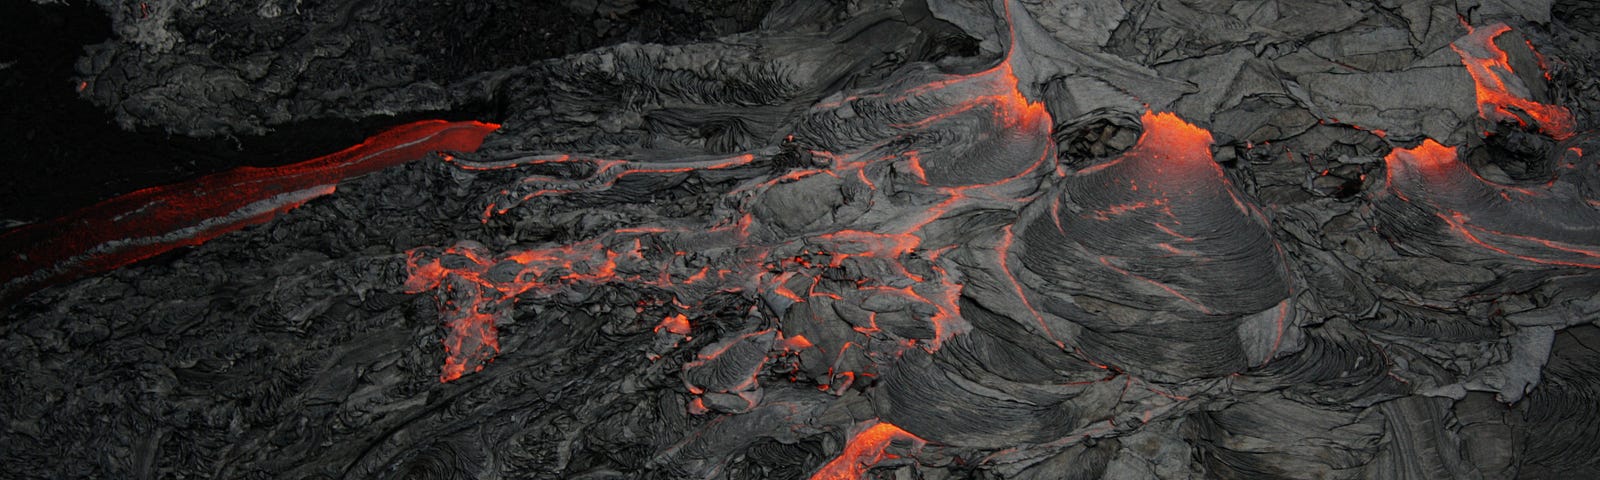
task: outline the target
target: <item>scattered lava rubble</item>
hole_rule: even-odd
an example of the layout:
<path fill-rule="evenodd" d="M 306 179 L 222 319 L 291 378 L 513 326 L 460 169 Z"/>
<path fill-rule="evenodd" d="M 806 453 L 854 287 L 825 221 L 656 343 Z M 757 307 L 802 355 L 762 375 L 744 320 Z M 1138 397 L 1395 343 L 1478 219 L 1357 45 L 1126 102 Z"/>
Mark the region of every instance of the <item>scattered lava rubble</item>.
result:
<path fill-rule="evenodd" d="M 433 2 L 257 0 L 228 3 L 100 0 L 114 38 L 84 50 L 73 90 L 126 126 L 197 138 L 257 134 L 299 122 L 472 110 L 488 116 L 406 122 L 340 151 L 279 165 L 233 169 L 122 194 L 72 213 L 0 231 L 0 364 L 4 368 L 0 462 L 7 478 L 1024 478 L 1600 478 L 1600 159 L 1593 109 L 1600 104 L 1600 9 L 1564 2 L 1481 0 L 1288 1 L 784 0 L 748 5 L 710 1 Z"/>

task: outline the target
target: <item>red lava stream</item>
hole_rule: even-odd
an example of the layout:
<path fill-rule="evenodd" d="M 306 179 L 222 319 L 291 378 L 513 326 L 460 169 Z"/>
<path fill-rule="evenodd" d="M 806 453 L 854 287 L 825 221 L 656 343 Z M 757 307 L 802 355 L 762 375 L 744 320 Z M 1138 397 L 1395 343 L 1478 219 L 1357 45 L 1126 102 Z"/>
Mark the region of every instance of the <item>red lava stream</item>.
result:
<path fill-rule="evenodd" d="M 475 151 L 487 135 L 500 127 L 496 124 L 432 120 L 417 122 L 389 129 L 359 144 L 329 155 L 284 166 L 265 168 L 244 167 L 177 184 L 147 188 L 107 200 L 57 219 L 24 226 L 0 235 L 0 277 L 6 280 L 0 288 L 0 301 L 9 301 L 50 285 L 108 271 L 181 247 L 202 244 L 220 235 L 263 222 L 315 198 L 333 193 L 339 181 L 419 159 L 439 150 Z"/>

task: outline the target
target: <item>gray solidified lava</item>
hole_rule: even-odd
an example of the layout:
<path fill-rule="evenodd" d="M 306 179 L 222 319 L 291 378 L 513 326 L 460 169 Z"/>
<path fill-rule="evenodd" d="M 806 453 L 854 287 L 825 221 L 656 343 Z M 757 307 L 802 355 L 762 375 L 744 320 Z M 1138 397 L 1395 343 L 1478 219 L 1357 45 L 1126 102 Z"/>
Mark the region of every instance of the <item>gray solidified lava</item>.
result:
<path fill-rule="evenodd" d="M 402 2 L 249 2 L 226 8 L 176 2 L 102 3 L 110 11 L 158 13 L 118 18 L 119 40 L 92 49 L 81 65 L 88 99 L 112 108 L 123 122 L 197 134 L 253 131 L 274 123 L 319 116 L 431 110 L 485 101 L 506 111 L 503 127 L 477 151 L 397 167 L 343 183 L 336 194 L 181 254 L 41 291 L 10 307 L 0 342 L 5 388 L 2 460 L 14 478 L 1588 478 L 1600 475 L 1597 351 L 1600 340 L 1600 138 L 1591 132 L 1600 41 L 1589 17 L 1551 15 L 1552 3 L 1460 0 L 1187 2 L 1174 0 L 829 2 L 777 1 L 755 30 L 683 45 L 624 43 L 496 71 L 417 74 L 422 41 L 380 29 Z M 200 62 L 190 26 L 210 18 L 299 35 Z M 641 6 L 628 1 L 572 2 L 581 11 L 626 15 Z M 329 14 L 294 28 L 281 23 L 299 8 Z"/>

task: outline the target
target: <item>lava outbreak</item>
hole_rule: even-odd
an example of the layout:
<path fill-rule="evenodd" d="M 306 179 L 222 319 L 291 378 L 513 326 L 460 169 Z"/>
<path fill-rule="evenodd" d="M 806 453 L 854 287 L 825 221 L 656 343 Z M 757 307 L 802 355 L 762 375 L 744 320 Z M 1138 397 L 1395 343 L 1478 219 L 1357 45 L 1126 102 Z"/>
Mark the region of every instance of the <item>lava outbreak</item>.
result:
<path fill-rule="evenodd" d="M 857 434 L 847 443 L 842 454 L 837 458 L 831 461 L 810 477 L 813 480 L 845 480 L 862 478 L 868 469 L 886 459 L 897 458 L 894 454 L 888 453 L 888 447 L 894 442 L 904 442 L 912 446 L 920 446 L 924 441 L 891 424 L 885 423 L 876 423 Z"/>
<path fill-rule="evenodd" d="M 1533 120 L 1533 126 L 1558 140 L 1565 140 L 1574 134 L 1575 125 L 1571 114 L 1565 107 L 1540 103 L 1529 98 L 1530 93 L 1510 64 L 1507 52 L 1496 44 L 1496 39 L 1512 29 L 1503 23 L 1476 28 L 1468 26 L 1469 34 L 1449 46 L 1460 56 L 1475 83 L 1479 113 L 1484 119 L 1492 121 L 1510 121 L 1529 127 L 1529 120 Z M 1538 60 L 1547 80 L 1549 72 L 1541 55 Z M 1524 42 L 1530 53 L 1537 56 L 1530 42 Z"/>

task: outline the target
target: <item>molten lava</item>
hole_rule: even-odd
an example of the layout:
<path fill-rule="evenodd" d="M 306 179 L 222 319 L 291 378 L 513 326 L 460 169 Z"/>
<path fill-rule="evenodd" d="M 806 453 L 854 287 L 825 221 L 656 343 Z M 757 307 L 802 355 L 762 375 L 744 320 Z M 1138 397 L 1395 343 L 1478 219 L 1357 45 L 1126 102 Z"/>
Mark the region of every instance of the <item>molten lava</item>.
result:
<path fill-rule="evenodd" d="M 0 288 L 0 301 L 12 299 L 52 284 L 107 271 L 180 247 L 198 245 L 223 234 L 265 221 L 312 199 L 334 192 L 339 181 L 419 159 L 437 150 L 474 151 L 498 125 L 475 122 L 446 122 L 432 119 L 392 128 L 359 144 L 326 156 L 283 166 L 267 168 L 244 167 L 182 183 L 144 189 L 101 202 L 58 219 L 25 226 L 0 235 L 0 251 L 8 252 L 0 261 L 0 277 L 6 280 Z"/>
<path fill-rule="evenodd" d="M 1144 130 L 1134 147 L 1116 160 L 1084 169 L 1078 175 L 1087 175 L 1121 163 L 1128 159 L 1154 159 L 1149 164 L 1157 170 L 1150 173 L 1152 182 L 1166 177 L 1166 168 L 1197 169 L 1199 174 L 1218 175 L 1222 173 L 1213 160 L 1210 151 L 1213 138 L 1209 131 L 1185 121 L 1173 113 L 1158 113 L 1148 110 L 1140 117 Z M 1130 183 L 1130 189 L 1137 190 L 1138 186 Z"/>
<path fill-rule="evenodd" d="M 675 314 L 664 318 L 660 324 L 654 329 L 657 332 L 665 331 L 677 335 L 688 335 L 691 330 L 691 326 L 687 317 L 682 314 Z"/>
<path fill-rule="evenodd" d="M 839 456 L 825 465 L 810 478 L 814 480 L 855 480 L 863 478 L 867 470 L 885 460 L 899 457 L 887 451 L 892 444 L 899 443 L 911 448 L 915 448 L 925 445 L 925 441 L 890 423 L 876 423 L 850 439 Z"/>
<path fill-rule="evenodd" d="M 1485 28 L 1468 28 L 1470 33 L 1450 46 L 1458 53 L 1476 85 L 1478 109 L 1481 117 L 1492 122 L 1511 121 L 1529 128 L 1528 118 L 1533 120 L 1535 128 L 1559 140 L 1570 138 L 1575 132 L 1574 118 L 1565 107 L 1540 103 L 1529 98 L 1528 89 L 1512 68 L 1507 53 L 1495 43 L 1495 39 L 1512 29 L 1504 24 L 1495 24 Z M 1541 55 L 1539 59 L 1542 66 L 1544 61 Z"/>

